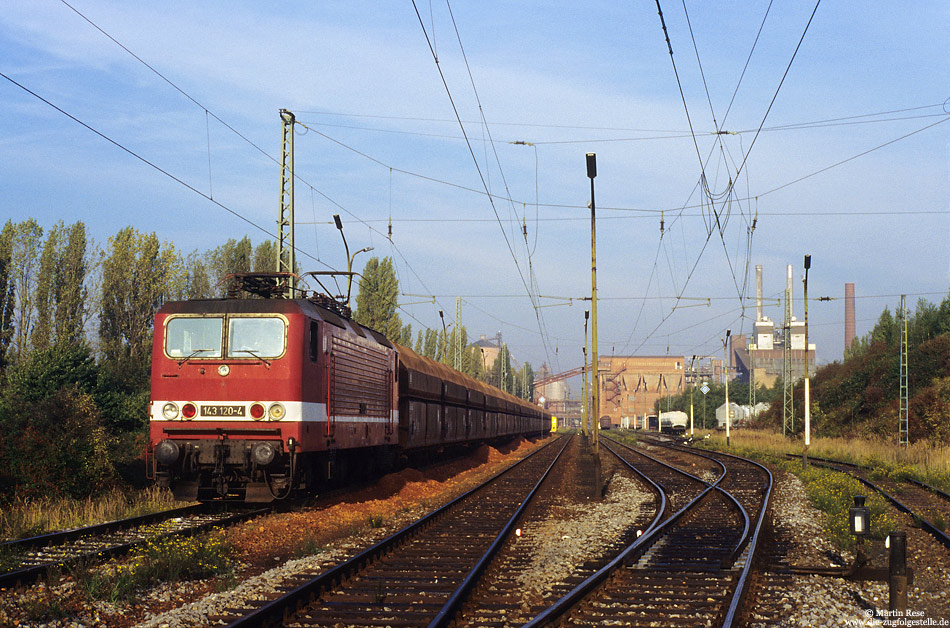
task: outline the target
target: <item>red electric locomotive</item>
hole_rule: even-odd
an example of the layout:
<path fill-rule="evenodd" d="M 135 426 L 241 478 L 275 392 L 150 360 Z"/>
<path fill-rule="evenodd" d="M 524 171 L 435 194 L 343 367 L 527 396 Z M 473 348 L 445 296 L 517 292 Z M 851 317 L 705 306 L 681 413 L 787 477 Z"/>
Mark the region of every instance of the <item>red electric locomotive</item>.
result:
<path fill-rule="evenodd" d="M 357 324 L 334 302 L 326 298 L 233 298 L 166 303 L 155 317 L 150 412 L 151 469 L 158 484 L 169 486 L 179 500 L 268 502 L 354 474 L 369 475 L 393 467 L 399 460 L 414 451 L 517 435 L 541 434 L 550 431 L 550 417 L 534 406 L 394 344 L 378 332 Z"/>

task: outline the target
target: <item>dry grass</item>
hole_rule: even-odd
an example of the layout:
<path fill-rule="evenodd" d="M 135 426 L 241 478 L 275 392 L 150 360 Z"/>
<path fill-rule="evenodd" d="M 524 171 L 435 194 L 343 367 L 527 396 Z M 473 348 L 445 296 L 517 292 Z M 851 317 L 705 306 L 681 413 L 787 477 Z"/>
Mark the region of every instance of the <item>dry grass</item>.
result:
<path fill-rule="evenodd" d="M 169 492 L 155 487 L 141 491 L 127 492 L 115 490 L 98 497 L 84 500 L 53 499 L 15 500 L 0 506 L 0 539 L 7 540 L 34 536 L 54 531 L 70 529 L 139 515 L 148 514 L 181 506 L 182 502 L 175 502 Z"/>
<path fill-rule="evenodd" d="M 917 442 L 905 447 L 883 440 L 836 438 L 813 438 L 809 450 L 810 456 L 840 460 L 868 466 L 891 475 L 911 477 L 937 486 L 945 490 L 950 490 L 950 447 L 933 447 L 925 442 Z M 778 456 L 789 454 L 801 455 L 803 448 L 802 438 L 785 438 L 780 433 L 764 430 L 741 429 L 731 431 L 729 448 L 752 452 L 762 452 Z M 725 433 L 712 432 L 709 439 L 713 447 L 725 450 Z"/>

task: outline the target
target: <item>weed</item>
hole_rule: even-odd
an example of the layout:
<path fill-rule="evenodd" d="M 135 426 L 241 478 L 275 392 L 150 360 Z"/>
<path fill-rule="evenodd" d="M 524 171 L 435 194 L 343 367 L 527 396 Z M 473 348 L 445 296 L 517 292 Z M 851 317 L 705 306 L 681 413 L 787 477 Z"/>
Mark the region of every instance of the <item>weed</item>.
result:
<path fill-rule="evenodd" d="M 947 528 L 946 521 L 942 513 L 938 512 L 932 517 L 932 522 L 935 527 L 942 532 L 946 532 Z"/>
<path fill-rule="evenodd" d="M 164 581 L 175 582 L 185 580 L 218 576 L 227 588 L 233 586 L 234 579 L 232 559 L 234 552 L 233 548 L 225 542 L 220 534 L 214 532 L 192 537 L 171 537 L 150 542 L 134 552 L 126 561 L 103 568 L 81 564 L 70 569 L 74 579 L 87 598 L 108 601 L 113 603 L 131 599 L 137 590 Z"/>
<path fill-rule="evenodd" d="M 41 622 L 46 623 L 68 618 L 71 614 L 70 610 L 61 605 L 61 601 L 54 598 L 36 597 L 31 596 L 20 600 L 22 610 L 27 618 L 32 622 Z"/>
<path fill-rule="evenodd" d="M 295 558 L 301 558 L 317 554 L 323 551 L 324 547 L 315 537 L 309 536 L 301 540 L 293 550 L 291 553 Z"/>
<path fill-rule="evenodd" d="M 384 524 L 384 517 L 381 515 L 373 515 L 369 517 L 369 523 L 370 527 L 375 529 L 382 528 Z"/>
<path fill-rule="evenodd" d="M 154 488 L 130 493 L 114 490 L 97 497 L 81 500 L 67 499 L 15 499 L 4 501 L 0 507 L 0 537 L 7 539 L 25 538 L 53 531 L 68 529 L 139 515 L 163 511 L 177 506 L 168 490 Z"/>

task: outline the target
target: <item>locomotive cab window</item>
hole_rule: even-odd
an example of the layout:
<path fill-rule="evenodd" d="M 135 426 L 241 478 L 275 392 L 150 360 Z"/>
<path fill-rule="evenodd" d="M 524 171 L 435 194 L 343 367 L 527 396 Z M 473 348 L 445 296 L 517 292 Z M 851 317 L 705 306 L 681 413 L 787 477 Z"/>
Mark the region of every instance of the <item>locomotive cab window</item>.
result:
<path fill-rule="evenodd" d="M 168 320 L 165 331 L 165 350 L 167 355 L 173 358 L 220 358 L 222 354 L 222 339 L 223 317 L 176 317 Z"/>
<path fill-rule="evenodd" d="M 286 325 L 284 319 L 277 317 L 231 317 L 228 321 L 228 342 L 227 357 L 232 358 L 274 358 L 279 357 L 284 353 Z"/>

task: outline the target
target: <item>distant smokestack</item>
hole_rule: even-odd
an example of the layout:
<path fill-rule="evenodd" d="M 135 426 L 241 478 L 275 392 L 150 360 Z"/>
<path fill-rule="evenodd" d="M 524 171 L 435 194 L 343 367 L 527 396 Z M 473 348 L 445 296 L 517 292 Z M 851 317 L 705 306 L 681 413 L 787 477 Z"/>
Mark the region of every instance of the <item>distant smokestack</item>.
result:
<path fill-rule="evenodd" d="M 793 309 L 793 296 L 794 292 L 793 287 L 793 270 L 792 265 L 787 265 L 787 283 L 788 305 L 789 314 L 790 318 L 794 318 Z"/>
<path fill-rule="evenodd" d="M 763 321 L 763 305 L 762 301 L 763 299 L 762 276 L 762 265 L 756 265 L 756 305 L 757 321 Z"/>
<path fill-rule="evenodd" d="M 846 352 L 850 347 L 855 337 L 855 324 L 854 283 L 845 283 L 845 330 L 844 347 Z"/>

